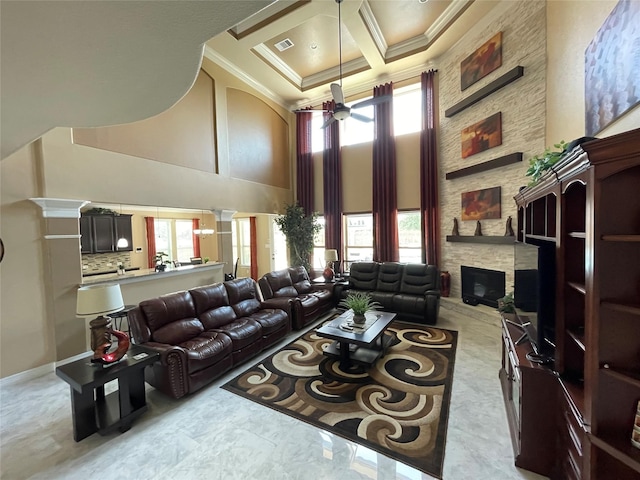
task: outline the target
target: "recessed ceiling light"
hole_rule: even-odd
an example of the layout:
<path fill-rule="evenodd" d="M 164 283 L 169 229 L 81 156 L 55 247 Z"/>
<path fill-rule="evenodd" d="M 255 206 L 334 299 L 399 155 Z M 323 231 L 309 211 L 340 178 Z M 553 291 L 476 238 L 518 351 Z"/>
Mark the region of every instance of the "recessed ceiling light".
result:
<path fill-rule="evenodd" d="M 419 3 L 423 4 L 428 2 L 428 0 L 418 0 Z"/>
<path fill-rule="evenodd" d="M 315 42 L 313 44 L 312 42 L 309 46 L 311 50 L 315 50 L 319 47 L 318 46 Z"/>

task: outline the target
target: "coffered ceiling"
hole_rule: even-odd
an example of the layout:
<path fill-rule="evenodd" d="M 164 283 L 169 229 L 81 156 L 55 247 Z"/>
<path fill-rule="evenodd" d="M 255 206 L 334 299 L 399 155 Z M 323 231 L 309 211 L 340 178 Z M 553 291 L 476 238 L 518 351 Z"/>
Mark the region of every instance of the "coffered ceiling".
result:
<path fill-rule="evenodd" d="M 55 127 L 87 127 L 112 125 L 137 121 L 164 111 L 181 98 L 194 82 L 203 54 L 286 108 L 316 106 L 331 97 L 329 84 L 340 79 L 340 52 L 338 38 L 338 4 L 333 0 L 218 0 L 198 1 L 130 0 L 126 2 L 74 0 L 1 0 L 0 141 L 2 159 Z M 470 28 L 500 2 L 496 0 L 344 0 L 341 4 L 342 68 L 343 88 L 347 101 L 370 95 L 374 86 L 389 81 L 397 82 L 415 77 L 428 68 Z M 284 41 L 293 45 L 281 52 L 275 45 Z"/>
<path fill-rule="evenodd" d="M 343 89 L 347 97 L 369 95 L 374 86 L 391 80 L 396 82 L 411 78 L 434 65 L 434 60 L 451 46 L 475 23 L 497 5 L 498 1 L 478 0 L 344 0 L 339 4 L 334 0 L 281 0 L 206 42 L 205 56 L 247 81 L 277 102 L 293 109 L 319 103 L 330 98 L 329 84 L 340 81 L 340 55 L 342 62 Z"/>

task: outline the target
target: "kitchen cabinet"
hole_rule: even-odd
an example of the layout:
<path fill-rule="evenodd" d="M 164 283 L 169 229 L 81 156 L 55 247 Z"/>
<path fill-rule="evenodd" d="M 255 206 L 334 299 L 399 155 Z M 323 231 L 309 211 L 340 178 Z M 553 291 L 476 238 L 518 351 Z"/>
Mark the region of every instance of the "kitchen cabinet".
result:
<path fill-rule="evenodd" d="M 122 215 L 82 215 L 80 219 L 81 247 L 81 253 L 108 253 L 120 251 L 133 251 L 131 215 Z M 123 248 L 117 248 L 117 240 L 123 236 L 128 242 L 128 246 Z"/>

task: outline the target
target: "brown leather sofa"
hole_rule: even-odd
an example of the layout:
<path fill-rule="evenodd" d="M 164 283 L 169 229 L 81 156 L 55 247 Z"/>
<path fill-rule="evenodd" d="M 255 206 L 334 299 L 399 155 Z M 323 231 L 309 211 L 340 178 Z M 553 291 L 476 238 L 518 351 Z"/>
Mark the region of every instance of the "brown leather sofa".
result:
<path fill-rule="evenodd" d="M 287 311 L 291 319 L 293 329 L 298 330 L 308 325 L 336 306 L 333 290 L 333 285 L 313 285 L 304 266 L 298 266 L 272 272 L 266 274 L 258 281 L 264 304 L 273 308 L 279 308 Z"/>
<path fill-rule="evenodd" d="M 348 285 L 337 284 L 336 293 L 339 302 L 346 297 L 350 291 L 362 291 L 370 293 L 373 300 L 381 305 L 383 310 L 395 312 L 398 319 L 424 324 L 436 324 L 440 305 L 440 273 L 438 268 L 434 265 L 391 262 L 356 262 L 351 265 Z"/>
<path fill-rule="evenodd" d="M 188 291 L 175 292 L 142 302 L 128 313 L 128 319 L 134 343 L 158 350 L 161 360 L 145 368 L 145 380 L 160 391 L 175 398 L 179 398 L 203 387 L 233 367 L 253 357 L 285 336 L 291 329 L 288 314 L 281 309 L 268 307 L 260 302 L 257 293 L 257 284 L 252 278 L 243 278 L 195 288 Z"/>

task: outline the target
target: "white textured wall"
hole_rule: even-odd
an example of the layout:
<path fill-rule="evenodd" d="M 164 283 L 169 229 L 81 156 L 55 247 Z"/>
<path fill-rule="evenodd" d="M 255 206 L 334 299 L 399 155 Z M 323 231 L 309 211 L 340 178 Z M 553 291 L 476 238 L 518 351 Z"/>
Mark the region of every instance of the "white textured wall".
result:
<path fill-rule="evenodd" d="M 513 282 L 513 245 L 503 245 L 448 243 L 444 238 L 452 233 L 453 217 L 458 218 L 460 235 L 474 235 L 476 221 L 461 221 L 461 192 L 501 186 L 502 219 L 481 220 L 483 235 L 504 235 L 507 216 L 511 215 L 516 230 L 516 207 L 513 197 L 521 186 L 528 182 L 524 174 L 531 156 L 543 151 L 545 147 L 545 113 L 546 75 L 545 71 L 546 33 L 545 2 L 533 1 L 514 2 L 504 2 L 482 22 L 477 25 L 452 49 L 438 60 L 440 103 L 439 161 L 441 166 L 440 179 L 443 270 L 448 270 L 452 276 L 451 297 L 461 297 L 460 264 L 507 272 L 506 291 L 511 291 Z M 502 66 L 464 91 L 460 90 L 460 62 L 500 30 L 502 33 Z M 502 112 L 502 145 L 463 159 L 461 155 L 461 130 L 497 112 Z M 524 66 L 524 76 L 463 111 L 449 118 L 445 117 L 446 110 L 518 65 Z M 515 152 L 524 152 L 524 160 L 519 163 L 451 180 L 445 180 L 445 173 L 488 161 Z"/>

